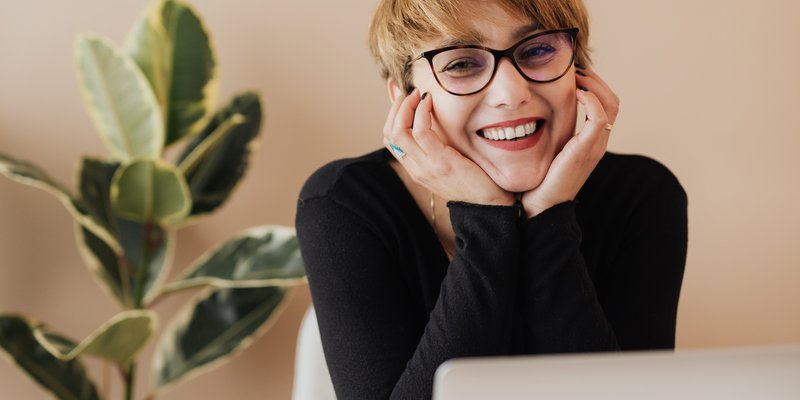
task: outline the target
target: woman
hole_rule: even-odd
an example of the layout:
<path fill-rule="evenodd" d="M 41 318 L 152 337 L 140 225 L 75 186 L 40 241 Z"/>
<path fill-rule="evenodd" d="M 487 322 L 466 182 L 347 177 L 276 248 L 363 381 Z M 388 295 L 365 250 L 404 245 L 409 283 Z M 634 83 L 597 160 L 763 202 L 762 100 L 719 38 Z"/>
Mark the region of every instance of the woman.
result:
<path fill-rule="evenodd" d="M 453 357 L 674 348 L 676 313 L 686 254 L 686 195 L 677 180 L 665 167 L 647 158 L 606 153 L 606 146 L 620 103 L 611 89 L 589 66 L 587 17 L 581 0 L 381 0 L 370 28 L 370 46 L 387 80 L 392 105 L 383 131 L 386 148 L 358 158 L 336 161 L 318 170 L 304 186 L 298 203 L 297 228 L 330 373 L 339 399 L 430 398 L 433 375 L 439 364 Z M 585 107 L 586 121 L 576 134 L 577 105 Z"/>

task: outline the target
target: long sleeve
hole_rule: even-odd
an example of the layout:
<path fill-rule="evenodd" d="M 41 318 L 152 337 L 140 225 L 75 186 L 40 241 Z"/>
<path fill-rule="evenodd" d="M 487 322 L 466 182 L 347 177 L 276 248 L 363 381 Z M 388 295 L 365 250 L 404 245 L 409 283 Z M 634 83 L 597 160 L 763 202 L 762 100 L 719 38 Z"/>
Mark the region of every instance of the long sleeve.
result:
<path fill-rule="evenodd" d="M 516 307 L 523 320 L 517 322 L 517 330 L 526 352 L 543 353 L 674 348 L 676 316 L 687 248 L 687 202 L 685 193 L 675 177 L 663 166 L 647 158 L 627 156 L 609 156 L 602 163 L 579 197 L 580 201 L 560 204 L 525 222 L 523 228 L 519 302 Z M 590 242 L 582 243 L 585 228 Z M 582 210 L 581 219 L 576 213 Z"/>
<path fill-rule="evenodd" d="M 589 275 L 580 248 L 581 230 L 575 218 L 573 202 L 556 205 L 524 223 L 520 287 L 520 299 L 517 307 L 523 318 L 519 323 L 524 329 L 523 339 L 526 351 L 536 354 L 617 350 L 618 346 L 613 328 L 607 319 L 597 297 L 594 284 Z"/>
<path fill-rule="evenodd" d="M 406 263 L 411 262 L 402 252 L 403 247 L 389 233 L 391 228 L 382 229 L 380 219 L 371 219 L 328 196 L 301 199 L 297 215 L 297 229 L 322 338 L 323 348 L 337 396 L 343 399 L 430 399 L 434 372 L 443 361 L 456 357 L 500 354 L 507 351 L 511 335 L 511 321 L 517 275 L 519 234 L 516 207 L 493 207 L 454 203 L 449 204 L 456 237 L 456 254 L 441 283 L 438 297 L 426 323 L 426 315 L 417 312 L 419 303 L 401 271 L 410 268 Z"/>

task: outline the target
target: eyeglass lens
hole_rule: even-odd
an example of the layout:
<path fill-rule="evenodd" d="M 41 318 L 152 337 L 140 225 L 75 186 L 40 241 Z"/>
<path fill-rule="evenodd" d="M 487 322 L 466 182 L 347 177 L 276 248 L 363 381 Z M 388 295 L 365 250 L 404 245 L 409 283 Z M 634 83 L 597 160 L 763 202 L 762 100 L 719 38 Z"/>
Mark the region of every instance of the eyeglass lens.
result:
<path fill-rule="evenodd" d="M 492 78 L 495 68 L 495 56 L 487 50 L 475 48 L 459 48 L 442 52 L 434 56 L 432 60 L 432 67 L 440 84 L 448 91 L 458 94 L 468 94 L 482 90 Z M 513 55 L 514 61 L 522 73 L 530 80 L 546 82 L 558 78 L 569 68 L 573 58 L 573 42 L 571 36 L 563 31 L 533 37 L 516 48 Z"/>

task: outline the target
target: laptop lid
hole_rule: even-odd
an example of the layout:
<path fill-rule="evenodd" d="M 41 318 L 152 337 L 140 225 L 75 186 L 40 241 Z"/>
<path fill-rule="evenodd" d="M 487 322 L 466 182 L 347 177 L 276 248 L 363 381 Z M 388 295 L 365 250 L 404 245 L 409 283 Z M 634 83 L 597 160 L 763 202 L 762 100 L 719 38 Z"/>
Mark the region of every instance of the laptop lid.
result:
<path fill-rule="evenodd" d="M 576 354 L 548 356 L 523 356 L 488 358 L 455 359 L 442 364 L 437 370 L 434 381 L 434 400 L 509 399 L 699 399 L 800 399 L 800 345 L 794 346 L 703 350 Z"/>

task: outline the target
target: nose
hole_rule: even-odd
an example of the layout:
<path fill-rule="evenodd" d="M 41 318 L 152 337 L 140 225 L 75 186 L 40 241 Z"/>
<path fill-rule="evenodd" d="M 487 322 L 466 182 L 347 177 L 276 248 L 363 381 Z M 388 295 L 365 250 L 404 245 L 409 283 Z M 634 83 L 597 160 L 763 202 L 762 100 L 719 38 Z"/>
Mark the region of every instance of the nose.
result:
<path fill-rule="evenodd" d="M 499 61 L 495 74 L 487 90 L 487 99 L 492 106 L 515 109 L 527 103 L 531 98 L 530 83 L 522 76 L 509 59 L 502 57 Z"/>

